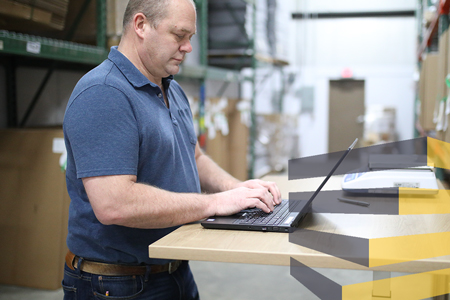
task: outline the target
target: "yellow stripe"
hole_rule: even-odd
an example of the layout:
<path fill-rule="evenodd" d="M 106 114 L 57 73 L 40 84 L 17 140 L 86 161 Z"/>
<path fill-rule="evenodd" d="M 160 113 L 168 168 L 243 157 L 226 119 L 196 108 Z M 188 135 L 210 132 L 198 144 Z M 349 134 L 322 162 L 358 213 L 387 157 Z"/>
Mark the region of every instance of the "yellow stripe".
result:
<path fill-rule="evenodd" d="M 427 165 L 446 169 L 450 169 L 450 144 L 439 140 L 427 137 Z"/>
<path fill-rule="evenodd" d="M 432 233 L 416 235 L 371 239 L 369 241 L 369 267 L 373 267 L 386 265 L 429 258 L 450 255 L 450 232 L 442 232 L 440 233 Z"/>
<path fill-rule="evenodd" d="M 399 188 L 399 215 L 431 214 L 450 214 L 450 190 L 435 190 L 421 189 Z M 414 192 L 419 190 L 422 192 L 430 191 L 429 195 L 422 194 L 422 195 L 413 194 Z M 434 192 L 435 194 L 431 194 Z"/>
<path fill-rule="evenodd" d="M 388 279 L 378 280 L 377 283 L 385 283 L 390 286 L 391 296 L 390 300 L 411 300 L 428 298 L 450 293 L 449 283 L 450 269 L 445 269 L 443 270 L 435 271 L 392 278 Z M 344 286 L 342 288 L 342 300 L 372 300 L 373 282 L 366 282 L 362 283 Z"/>

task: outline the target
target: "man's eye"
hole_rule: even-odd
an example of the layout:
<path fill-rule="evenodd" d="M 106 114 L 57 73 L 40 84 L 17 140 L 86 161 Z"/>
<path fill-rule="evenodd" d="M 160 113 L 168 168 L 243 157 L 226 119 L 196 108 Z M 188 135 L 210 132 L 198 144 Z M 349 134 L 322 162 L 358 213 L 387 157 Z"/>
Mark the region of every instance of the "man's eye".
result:
<path fill-rule="evenodd" d="M 179 39 L 183 39 L 185 36 L 184 35 L 180 35 L 176 34 L 176 35 Z"/>

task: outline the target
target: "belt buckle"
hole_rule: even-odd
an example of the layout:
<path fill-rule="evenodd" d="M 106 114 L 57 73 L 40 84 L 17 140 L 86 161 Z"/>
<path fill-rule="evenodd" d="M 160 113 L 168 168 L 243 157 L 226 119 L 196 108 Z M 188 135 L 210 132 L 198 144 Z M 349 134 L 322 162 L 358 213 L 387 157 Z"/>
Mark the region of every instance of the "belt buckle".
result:
<path fill-rule="evenodd" d="M 172 261 L 174 262 L 170 262 L 168 268 L 168 273 L 171 274 L 176 271 L 179 266 L 180 266 L 181 262 L 179 261 Z"/>

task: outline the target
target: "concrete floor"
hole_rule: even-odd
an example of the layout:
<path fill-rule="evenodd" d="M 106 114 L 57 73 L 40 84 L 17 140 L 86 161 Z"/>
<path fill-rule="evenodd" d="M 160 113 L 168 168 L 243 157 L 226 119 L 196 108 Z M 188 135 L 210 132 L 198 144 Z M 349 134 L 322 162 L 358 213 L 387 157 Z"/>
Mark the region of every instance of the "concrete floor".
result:
<path fill-rule="evenodd" d="M 255 299 L 260 300 L 294 299 L 309 300 L 317 300 L 319 299 L 290 275 L 289 267 L 224 263 L 202 262 L 192 261 L 190 264 L 199 289 L 202 300 L 251 300 Z M 39 290 L 27 288 L 0 285 L 0 300 L 63 300 L 63 293 L 61 289 L 53 291 Z M 362 282 L 371 281 L 373 277 L 372 272 L 364 271 L 324 269 L 315 269 L 319 272 L 341 285 L 345 285 Z M 393 273 L 392 276 L 398 276 L 402 274 Z M 448 299 L 445 296 L 438 299 Z"/>

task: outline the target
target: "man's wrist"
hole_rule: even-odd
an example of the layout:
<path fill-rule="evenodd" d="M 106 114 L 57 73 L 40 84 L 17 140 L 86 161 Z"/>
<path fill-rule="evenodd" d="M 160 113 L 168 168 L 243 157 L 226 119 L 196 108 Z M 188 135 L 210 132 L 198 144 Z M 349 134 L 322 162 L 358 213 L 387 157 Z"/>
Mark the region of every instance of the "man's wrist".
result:
<path fill-rule="evenodd" d="M 243 182 L 233 177 L 232 177 L 225 186 L 223 191 L 231 190 L 236 188 L 241 187 Z"/>
<path fill-rule="evenodd" d="M 205 217 L 208 217 L 216 215 L 217 211 L 218 202 L 218 198 L 217 194 L 211 194 L 207 196 L 209 198 L 207 199 L 206 212 L 207 216 Z"/>

